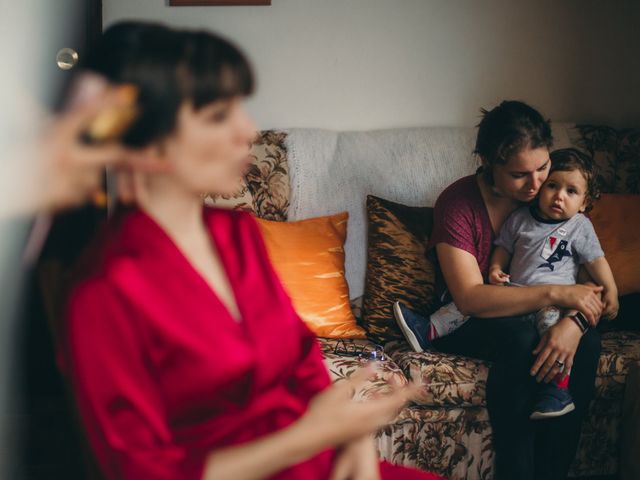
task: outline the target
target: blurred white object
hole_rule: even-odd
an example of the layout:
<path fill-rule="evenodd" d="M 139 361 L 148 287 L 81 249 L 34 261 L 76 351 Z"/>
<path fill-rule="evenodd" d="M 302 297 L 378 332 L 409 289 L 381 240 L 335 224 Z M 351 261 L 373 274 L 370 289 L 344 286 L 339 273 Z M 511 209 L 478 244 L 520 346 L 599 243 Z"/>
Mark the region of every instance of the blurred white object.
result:
<path fill-rule="evenodd" d="M 37 182 L 33 182 L 37 159 L 17 153 L 34 144 L 45 120 L 43 103 L 50 102 L 58 86 L 50 74 L 51 68 L 45 57 L 53 39 L 68 31 L 74 20 L 73 9 L 69 10 L 60 1 L 26 0 L 0 0 L 0 55 L 3 65 L 0 81 L 0 197 L 0 206 L 6 212 L 13 211 L 14 215 L 0 217 L 0 478 L 16 478 L 16 452 L 12 449 L 19 445 L 19 426 L 14 423 L 16 416 L 12 415 L 17 389 L 16 383 L 21 366 L 17 361 L 18 334 L 20 326 L 17 322 L 21 288 L 26 276 L 22 263 L 22 250 L 31 222 L 28 214 L 30 201 L 36 194 Z"/>

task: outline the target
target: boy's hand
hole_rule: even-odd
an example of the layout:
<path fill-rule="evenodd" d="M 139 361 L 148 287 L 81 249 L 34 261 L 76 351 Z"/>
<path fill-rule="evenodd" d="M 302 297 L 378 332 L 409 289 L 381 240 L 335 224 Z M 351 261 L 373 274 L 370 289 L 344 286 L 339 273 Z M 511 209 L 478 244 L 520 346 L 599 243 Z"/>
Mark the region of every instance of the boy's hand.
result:
<path fill-rule="evenodd" d="M 509 282 L 510 276 L 499 268 L 490 268 L 488 278 L 490 284 L 495 285 L 503 285 Z"/>
<path fill-rule="evenodd" d="M 616 292 L 609 291 L 603 295 L 603 301 L 604 307 L 602 317 L 607 320 L 612 320 L 616 318 L 618 314 L 619 306 L 619 300 Z"/>

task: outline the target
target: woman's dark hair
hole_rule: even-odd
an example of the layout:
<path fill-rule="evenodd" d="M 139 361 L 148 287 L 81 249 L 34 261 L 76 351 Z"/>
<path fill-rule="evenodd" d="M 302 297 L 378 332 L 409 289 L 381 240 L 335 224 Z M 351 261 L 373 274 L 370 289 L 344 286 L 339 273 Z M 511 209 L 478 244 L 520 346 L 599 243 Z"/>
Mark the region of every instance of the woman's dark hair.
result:
<path fill-rule="evenodd" d="M 178 110 L 185 101 L 190 101 L 196 110 L 217 100 L 250 95 L 254 88 L 254 77 L 247 59 L 234 45 L 216 35 L 202 31 L 174 30 L 158 24 L 138 22 L 123 22 L 108 28 L 84 62 L 84 69 L 99 73 L 113 83 L 132 84 L 138 88 L 138 102 L 139 115 L 122 139 L 123 144 L 134 147 L 142 147 L 167 135 L 174 130 Z"/>
<path fill-rule="evenodd" d="M 600 196 L 600 190 L 596 176 L 594 163 L 591 157 L 583 152 L 574 148 L 566 148 L 553 151 L 550 155 L 551 165 L 549 175 L 556 171 L 571 171 L 578 170 L 586 180 L 587 188 L 585 199 L 586 199 L 586 207 L 585 211 L 588 212 L 592 209 L 593 204 Z"/>
<path fill-rule="evenodd" d="M 479 169 L 484 175 L 489 184 L 493 184 L 493 167 L 497 164 L 506 164 L 510 157 L 527 148 L 552 147 L 553 139 L 549 120 L 545 120 L 539 112 L 525 103 L 518 101 L 503 101 L 500 105 L 489 111 L 481 109 L 482 119 L 478 126 L 478 131 L 475 148 L 473 153 L 481 157 L 484 166 Z"/>

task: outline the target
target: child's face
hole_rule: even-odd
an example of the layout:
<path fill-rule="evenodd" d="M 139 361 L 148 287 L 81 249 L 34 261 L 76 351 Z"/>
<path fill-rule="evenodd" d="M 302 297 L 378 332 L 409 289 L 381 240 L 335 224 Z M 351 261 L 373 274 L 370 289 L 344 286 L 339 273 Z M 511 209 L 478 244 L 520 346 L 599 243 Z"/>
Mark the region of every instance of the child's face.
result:
<path fill-rule="evenodd" d="M 580 212 L 584 212 L 586 205 L 587 182 L 584 176 L 578 169 L 570 171 L 555 171 L 551 173 L 546 181 L 541 188 L 539 197 L 538 206 L 540 212 L 544 218 L 552 220 L 565 220 L 570 218 Z"/>

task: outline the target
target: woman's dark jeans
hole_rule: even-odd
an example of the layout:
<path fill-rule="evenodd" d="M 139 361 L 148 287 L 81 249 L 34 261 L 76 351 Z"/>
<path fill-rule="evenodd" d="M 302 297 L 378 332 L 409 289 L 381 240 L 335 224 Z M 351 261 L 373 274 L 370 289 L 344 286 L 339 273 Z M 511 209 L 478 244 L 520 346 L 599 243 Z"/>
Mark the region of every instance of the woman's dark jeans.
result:
<path fill-rule="evenodd" d="M 489 372 L 486 390 L 487 405 L 493 432 L 493 443 L 496 456 L 496 480 L 565 479 L 576 453 L 582 422 L 595 392 L 595 377 L 600 351 L 600 334 L 592 328 L 582 337 L 574 359 L 569 385 L 576 409 L 572 412 L 557 418 L 533 421 L 529 419 L 539 386 L 529 372 L 536 357 L 532 353 L 540 338 L 535 328 L 532 315 L 486 319 L 472 318 L 456 331 L 433 342 L 435 348 L 442 352 L 468 356 L 493 362 Z"/>

